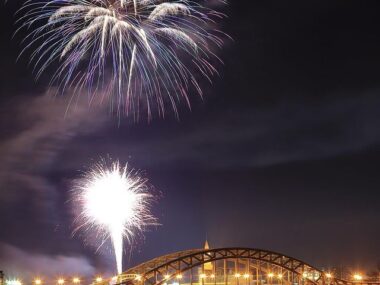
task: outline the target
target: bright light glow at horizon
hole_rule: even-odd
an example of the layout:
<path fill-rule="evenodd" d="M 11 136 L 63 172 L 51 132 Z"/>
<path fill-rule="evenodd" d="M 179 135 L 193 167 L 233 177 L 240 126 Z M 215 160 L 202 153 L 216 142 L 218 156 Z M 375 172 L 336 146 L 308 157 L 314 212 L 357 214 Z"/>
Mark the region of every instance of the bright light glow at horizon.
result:
<path fill-rule="evenodd" d="M 5 281 L 6 285 L 22 285 L 22 282 L 18 279 L 9 279 L 11 280 L 7 280 Z"/>
<path fill-rule="evenodd" d="M 77 283 L 75 284 L 80 283 L 80 279 L 78 277 L 74 277 L 73 279 L 73 283 Z"/>
<path fill-rule="evenodd" d="M 127 164 L 122 167 L 118 161 L 114 162 L 107 166 L 107 162 L 103 161 L 97 164 L 85 174 L 83 178 L 78 180 L 74 189 L 76 200 L 81 207 L 80 224 L 77 230 L 83 227 L 89 230 L 94 228 L 105 238 L 111 238 L 114 249 L 118 275 L 122 272 L 123 237 L 125 237 L 130 244 L 137 232 L 142 232 L 146 226 L 153 225 L 157 225 L 157 220 L 150 214 L 149 207 L 153 197 L 148 191 L 149 190 L 147 179 L 142 178 L 133 169 L 129 169 Z"/>
<path fill-rule="evenodd" d="M 38 285 L 42 284 L 42 280 L 38 278 L 34 280 L 34 284 Z"/>
<path fill-rule="evenodd" d="M 357 273 L 356 272 L 353 276 L 354 280 L 359 281 L 361 281 L 363 278 L 361 274 Z"/>
<path fill-rule="evenodd" d="M 65 283 L 65 280 L 61 278 L 59 279 L 58 279 L 57 283 L 61 285 Z"/>

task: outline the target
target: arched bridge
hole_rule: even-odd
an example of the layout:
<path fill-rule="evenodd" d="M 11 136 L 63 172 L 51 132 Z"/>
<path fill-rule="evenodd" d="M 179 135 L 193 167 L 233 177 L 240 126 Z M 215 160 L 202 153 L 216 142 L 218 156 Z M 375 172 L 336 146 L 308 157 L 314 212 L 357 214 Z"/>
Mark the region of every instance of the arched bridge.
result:
<path fill-rule="evenodd" d="M 310 285 L 356 285 L 361 284 L 372 285 L 380 283 L 359 280 L 356 282 L 339 279 L 335 277 L 330 273 L 324 272 L 309 264 L 298 259 L 279 253 L 267 250 L 248 248 L 219 248 L 217 249 L 197 249 L 178 252 L 162 256 L 151 260 L 129 269 L 119 276 L 116 283 L 130 285 Z"/>

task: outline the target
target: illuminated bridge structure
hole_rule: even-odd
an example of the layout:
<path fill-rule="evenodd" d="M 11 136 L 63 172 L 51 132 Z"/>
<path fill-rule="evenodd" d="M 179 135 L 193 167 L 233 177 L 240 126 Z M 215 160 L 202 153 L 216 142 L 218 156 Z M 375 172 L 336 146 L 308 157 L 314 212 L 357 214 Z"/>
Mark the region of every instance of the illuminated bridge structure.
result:
<path fill-rule="evenodd" d="M 353 281 L 349 281 L 336 278 L 328 272 L 324 272 L 313 266 L 298 259 L 279 253 L 271 251 L 251 248 L 225 248 L 209 249 L 208 246 L 204 249 L 197 249 L 178 252 L 158 257 L 134 267 L 128 270 L 114 279 L 113 284 L 128 285 L 359 285 L 379 285 L 379 283 L 362 280 Z"/>

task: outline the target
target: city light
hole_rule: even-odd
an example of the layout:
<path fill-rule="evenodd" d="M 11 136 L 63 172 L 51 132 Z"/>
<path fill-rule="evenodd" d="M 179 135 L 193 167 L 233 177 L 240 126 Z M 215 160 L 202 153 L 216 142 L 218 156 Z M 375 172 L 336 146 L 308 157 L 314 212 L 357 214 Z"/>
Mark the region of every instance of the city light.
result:
<path fill-rule="evenodd" d="M 22 282 L 18 279 L 10 279 L 12 280 L 7 280 L 5 281 L 6 285 L 22 285 Z"/>
<path fill-rule="evenodd" d="M 361 274 L 357 273 L 356 272 L 353 276 L 353 279 L 357 281 L 361 281 L 363 278 Z"/>
<path fill-rule="evenodd" d="M 237 273 L 235 275 L 236 278 L 240 278 L 241 274 Z"/>
<path fill-rule="evenodd" d="M 280 279 L 284 278 L 283 277 L 283 274 L 280 273 L 280 275 L 279 273 L 277 277 Z"/>
<path fill-rule="evenodd" d="M 61 278 L 59 279 L 58 279 L 57 283 L 61 285 L 65 283 L 65 280 Z"/>
<path fill-rule="evenodd" d="M 215 274 L 211 274 L 210 277 L 211 278 L 215 278 Z"/>
<path fill-rule="evenodd" d="M 268 277 L 271 278 L 273 278 L 274 274 L 272 273 L 268 273 Z"/>
<path fill-rule="evenodd" d="M 141 275 L 136 275 L 135 280 L 140 281 L 142 279 Z"/>
<path fill-rule="evenodd" d="M 98 283 L 99 283 L 103 281 L 103 278 L 102 277 L 98 277 L 94 280 Z"/>
<path fill-rule="evenodd" d="M 80 279 L 78 277 L 74 277 L 72 281 L 74 281 L 72 282 L 76 284 L 80 283 Z"/>
<path fill-rule="evenodd" d="M 43 284 L 42 283 L 42 280 L 38 278 L 34 280 L 34 284 L 39 285 Z"/>
<path fill-rule="evenodd" d="M 302 278 L 306 278 L 308 276 L 307 272 L 303 272 L 302 276 L 304 277 Z"/>
<path fill-rule="evenodd" d="M 166 280 L 170 278 L 170 275 L 168 274 L 167 273 L 164 277 Z"/>
<path fill-rule="evenodd" d="M 207 277 L 207 275 L 203 273 L 201 275 L 200 273 L 200 278 L 203 279 Z"/>
<path fill-rule="evenodd" d="M 251 276 L 247 273 L 242 276 L 246 279 L 247 279 Z"/>
<path fill-rule="evenodd" d="M 181 274 L 177 274 L 176 277 L 178 279 L 182 279 L 183 276 Z"/>
<path fill-rule="evenodd" d="M 324 275 L 328 278 L 332 278 L 332 274 L 331 273 L 327 273 Z"/>

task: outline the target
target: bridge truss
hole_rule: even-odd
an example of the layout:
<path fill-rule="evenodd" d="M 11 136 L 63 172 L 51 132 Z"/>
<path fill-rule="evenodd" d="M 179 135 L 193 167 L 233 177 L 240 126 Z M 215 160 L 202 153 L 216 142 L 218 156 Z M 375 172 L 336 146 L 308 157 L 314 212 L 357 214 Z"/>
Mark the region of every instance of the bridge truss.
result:
<path fill-rule="evenodd" d="M 179 252 L 159 257 L 131 268 L 119 276 L 116 283 L 126 285 L 359 285 L 380 285 L 379 283 L 371 282 L 355 282 L 339 279 L 308 264 L 302 261 L 283 254 L 265 250 L 246 248 L 220 248 L 218 249 L 196 249 Z"/>

